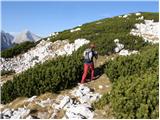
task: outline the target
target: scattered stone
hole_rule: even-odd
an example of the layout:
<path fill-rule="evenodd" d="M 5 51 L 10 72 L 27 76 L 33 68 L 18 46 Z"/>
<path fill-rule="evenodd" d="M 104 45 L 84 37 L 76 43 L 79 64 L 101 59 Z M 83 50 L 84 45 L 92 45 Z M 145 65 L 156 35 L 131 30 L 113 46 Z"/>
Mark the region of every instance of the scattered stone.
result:
<path fill-rule="evenodd" d="M 75 29 L 71 29 L 70 32 L 74 32 L 82 30 L 80 29 L 82 28 L 77 28 Z"/>
<path fill-rule="evenodd" d="M 123 56 L 127 56 L 133 54 L 137 54 L 139 52 L 135 50 L 134 50 L 130 52 L 127 50 L 124 49 L 120 51 L 119 54 L 119 55 Z"/>
<path fill-rule="evenodd" d="M 11 117 L 13 112 L 12 111 L 12 110 L 8 108 L 6 109 L 2 112 L 2 117 L 6 118 L 10 118 Z"/>
<path fill-rule="evenodd" d="M 33 96 L 26 101 L 28 102 L 33 102 L 37 96 Z"/>
<path fill-rule="evenodd" d="M 94 115 L 94 114 L 91 110 L 91 106 L 84 104 L 81 104 L 73 106 L 68 109 L 67 108 L 66 115 L 68 119 L 74 119 L 72 118 L 77 119 L 92 119 Z"/>
<path fill-rule="evenodd" d="M 50 38 L 48 36 L 47 41 L 50 41 Z"/>
<path fill-rule="evenodd" d="M 107 85 L 105 87 L 107 88 L 111 86 Z"/>
<path fill-rule="evenodd" d="M 123 15 L 123 18 L 126 18 L 131 15 L 129 14 L 125 14 L 127 15 Z"/>
<path fill-rule="evenodd" d="M 46 112 L 38 112 L 37 117 L 41 119 L 48 119 L 49 118 L 49 114 Z"/>
<path fill-rule="evenodd" d="M 139 17 L 135 20 L 143 20 L 144 18 L 144 16 L 140 16 L 142 17 Z"/>
<path fill-rule="evenodd" d="M 95 24 L 101 24 L 103 22 L 98 22 Z"/>
<path fill-rule="evenodd" d="M 65 107 L 71 100 L 69 96 L 64 96 L 64 97 L 61 101 L 59 105 L 60 110 L 61 109 Z"/>
<path fill-rule="evenodd" d="M 5 119 L 23 119 L 27 117 L 30 112 L 30 110 L 28 109 L 22 108 L 18 108 L 18 110 L 16 110 L 12 109 L 12 110 L 8 108 L 3 111 L 2 112 L 1 116 L 2 115 L 1 117 Z"/>
<path fill-rule="evenodd" d="M 38 119 L 36 118 L 43 119 L 56 119 L 58 116 L 59 112 L 65 111 L 64 115 L 66 115 L 62 118 L 75 119 L 73 118 L 86 119 L 92 119 L 94 115 L 93 108 L 91 107 L 92 103 L 102 97 L 103 96 L 98 93 L 94 93 L 91 89 L 84 85 L 79 85 L 79 86 L 70 92 L 72 97 L 66 95 L 66 96 L 59 95 L 56 100 L 55 100 L 48 98 L 45 100 L 37 99 L 36 100 L 37 96 L 33 96 L 26 101 L 30 103 L 33 102 L 41 106 L 42 107 L 42 112 L 41 110 L 37 110 L 37 111 L 33 113 L 32 110 L 31 110 L 26 107 L 29 107 L 24 105 L 24 107 L 23 108 L 13 109 L 9 109 L 9 108 L 2 111 L 1 116 L 1 118 L 10 119 Z M 44 109 L 44 107 L 46 111 L 43 111 Z"/>
<path fill-rule="evenodd" d="M 135 13 L 136 16 L 140 16 L 142 14 L 140 13 Z"/>
<path fill-rule="evenodd" d="M 114 57 L 112 57 L 111 60 L 114 60 Z"/>
<path fill-rule="evenodd" d="M 35 119 L 30 115 L 25 118 L 27 119 Z"/>
<path fill-rule="evenodd" d="M 55 33 L 51 33 L 50 36 L 56 37 L 59 33 L 57 32 L 53 32 Z"/>
<path fill-rule="evenodd" d="M 99 85 L 99 89 L 103 89 L 103 85 Z"/>
<path fill-rule="evenodd" d="M 114 41 L 117 47 L 114 49 L 116 53 L 117 53 L 124 48 L 124 45 L 119 43 L 119 39 L 115 39 Z"/>

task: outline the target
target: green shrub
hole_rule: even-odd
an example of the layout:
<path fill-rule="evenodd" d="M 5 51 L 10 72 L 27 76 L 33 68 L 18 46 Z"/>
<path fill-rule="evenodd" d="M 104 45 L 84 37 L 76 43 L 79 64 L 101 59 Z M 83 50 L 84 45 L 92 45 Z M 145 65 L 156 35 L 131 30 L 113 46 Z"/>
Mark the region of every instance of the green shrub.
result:
<path fill-rule="evenodd" d="M 16 44 L 11 48 L 5 50 L 1 52 L 1 57 L 6 58 L 11 58 L 19 54 L 21 54 L 27 52 L 28 50 L 36 45 L 37 44 L 29 41 L 25 41 L 27 42 L 24 42 L 20 44 Z"/>
<path fill-rule="evenodd" d="M 158 45 L 149 45 L 143 48 L 142 48 L 139 55 L 134 55 L 126 57 L 121 56 L 113 60 L 106 63 L 106 67 L 105 71 L 106 73 L 113 82 L 112 89 L 110 95 L 109 100 L 113 109 L 115 117 L 119 119 L 121 118 L 130 119 L 134 119 L 139 118 L 137 119 L 148 118 L 146 119 L 155 118 L 153 119 L 158 118 L 159 114 L 158 106 L 159 96 L 158 92 L 159 90 L 158 85 L 159 87 L 158 78 L 159 77 L 158 70 L 159 69 L 158 62 Z M 103 103 L 108 102 L 108 100 L 103 99 Z"/>
<path fill-rule="evenodd" d="M 148 69 L 153 69 L 157 67 L 158 65 L 158 45 L 153 45 L 155 46 L 151 46 L 147 47 L 147 50 L 140 52 L 140 55 L 133 55 L 125 57 L 123 56 L 118 57 L 114 60 L 113 61 L 111 60 L 106 63 L 106 67 L 105 72 L 112 81 L 113 81 L 117 80 L 120 76 L 124 76 L 136 74 L 141 74 L 141 72 L 145 72 Z"/>
<path fill-rule="evenodd" d="M 93 103 L 93 107 L 97 109 L 103 109 L 103 107 L 107 104 L 109 104 L 110 100 L 110 95 L 107 93 L 105 94 L 97 101 Z"/>
<path fill-rule="evenodd" d="M 114 52 L 115 45 L 114 40 L 118 38 L 120 41 L 120 42 L 124 44 L 126 49 L 136 50 L 140 50 L 142 47 L 146 46 L 146 44 L 142 38 L 130 35 L 130 32 L 133 27 L 134 29 L 134 25 L 137 23 L 144 22 L 141 20 L 136 20 L 138 16 L 136 16 L 135 14 L 131 14 L 133 15 L 129 16 L 129 19 L 116 17 L 103 19 L 89 23 L 83 24 L 84 25 L 80 26 L 81 30 L 76 32 L 70 32 L 70 30 L 66 30 L 61 32 L 55 37 L 50 40 L 53 42 L 56 40 L 63 40 L 67 39 L 71 42 L 72 42 L 76 39 L 81 38 L 85 38 L 95 43 L 97 47 L 96 49 L 99 53 L 99 54 L 103 55 Z M 149 16 L 153 17 L 158 18 L 158 14 L 154 14 L 154 12 L 152 16 L 152 13 L 148 15 L 145 12 L 144 15 L 149 17 Z M 96 24 L 99 22 L 101 24 Z"/>
<path fill-rule="evenodd" d="M 158 72 L 150 71 L 148 71 L 144 74 L 143 74 L 140 76 L 136 74 L 131 76 L 121 77 L 114 83 L 113 88 L 111 92 L 111 99 L 110 99 L 115 116 L 119 119 L 121 118 L 128 119 L 149 119 L 154 118 L 154 119 L 158 118 L 159 114 L 158 108 L 159 102 L 159 97 L 158 91 L 159 93 L 158 86 L 159 86 L 158 81 Z"/>
<path fill-rule="evenodd" d="M 158 18 L 159 14 L 158 12 L 152 13 L 154 12 L 144 12 L 141 14 L 145 17 L 143 18 L 149 20 L 154 20 L 154 22 L 158 22 L 159 20 L 159 16 Z"/>
<path fill-rule="evenodd" d="M 81 49 L 80 49 L 71 56 L 58 57 L 58 58 L 52 60 L 46 61 L 46 62 L 42 64 L 38 64 L 34 67 L 27 70 L 16 76 L 14 76 L 13 81 L 8 81 L 2 86 L 1 93 L 2 96 L 1 97 L 2 103 L 7 103 L 13 100 L 18 97 L 23 96 L 30 97 L 34 95 L 39 95 L 48 91 L 49 92 L 54 92 L 75 86 L 79 81 L 81 78 L 81 77 L 83 70 L 83 63 L 80 58 L 81 58 L 82 54 L 81 54 L 84 48 L 83 46 Z"/>

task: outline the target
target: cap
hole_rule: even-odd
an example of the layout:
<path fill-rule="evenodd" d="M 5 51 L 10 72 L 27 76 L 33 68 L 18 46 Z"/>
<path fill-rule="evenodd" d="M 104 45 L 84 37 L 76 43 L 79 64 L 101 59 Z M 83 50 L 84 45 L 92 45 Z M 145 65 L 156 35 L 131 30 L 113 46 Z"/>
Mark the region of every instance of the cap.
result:
<path fill-rule="evenodd" d="M 90 46 L 91 48 L 95 48 L 96 47 L 95 44 L 91 43 Z"/>

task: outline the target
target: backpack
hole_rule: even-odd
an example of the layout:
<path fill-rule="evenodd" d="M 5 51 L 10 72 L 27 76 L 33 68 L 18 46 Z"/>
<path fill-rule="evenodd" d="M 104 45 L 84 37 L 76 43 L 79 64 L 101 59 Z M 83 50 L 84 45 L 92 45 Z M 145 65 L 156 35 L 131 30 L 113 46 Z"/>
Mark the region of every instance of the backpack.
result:
<path fill-rule="evenodd" d="M 86 49 L 84 52 L 84 60 L 88 62 L 91 62 L 92 60 L 93 54 L 91 50 L 92 49 Z"/>

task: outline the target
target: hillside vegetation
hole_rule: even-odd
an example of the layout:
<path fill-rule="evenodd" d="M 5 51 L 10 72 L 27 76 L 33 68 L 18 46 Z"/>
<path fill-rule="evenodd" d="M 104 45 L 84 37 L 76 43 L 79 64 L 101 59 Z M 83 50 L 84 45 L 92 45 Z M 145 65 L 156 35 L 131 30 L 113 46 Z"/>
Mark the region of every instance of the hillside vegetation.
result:
<path fill-rule="evenodd" d="M 51 92 L 56 92 L 60 90 L 62 90 L 69 87 L 75 86 L 77 82 L 81 79 L 81 76 L 83 68 L 83 64 L 81 60 L 81 54 L 80 54 L 83 48 L 80 49 L 80 50 L 75 53 L 71 54 L 73 55 L 68 57 L 67 56 L 63 57 L 60 57 L 54 60 L 51 60 L 47 61 L 43 64 L 38 64 L 34 67 L 29 69 L 14 77 L 12 81 L 7 81 L 2 87 L 2 93 L 1 91 L 2 98 L 2 103 L 7 103 L 13 100 L 18 97 L 23 96 L 30 97 L 34 95 L 39 95 L 48 91 Z"/>
<path fill-rule="evenodd" d="M 143 20 L 136 20 L 137 17 L 134 13 L 126 18 L 115 17 L 101 20 L 85 24 L 79 27 L 82 29 L 71 33 L 69 29 L 61 32 L 55 37 L 50 37 L 51 41 L 53 42 L 57 40 L 63 40 L 67 39 L 71 42 L 78 38 L 85 38 L 96 44 L 96 49 L 101 55 L 105 55 L 113 53 L 116 46 L 113 40 L 119 38 L 120 43 L 124 44 L 125 48 L 131 50 L 136 50 L 140 51 L 140 54 L 130 56 L 126 57 L 119 57 L 106 63 L 105 66 L 106 66 L 105 73 L 110 79 L 113 83 L 113 87 L 110 94 L 105 94 L 96 104 L 95 102 L 95 107 L 100 108 L 108 104 L 111 104 L 114 114 L 115 118 L 158 118 L 158 103 L 159 99 L 158 90 L 158 49 L 158 45 L 150 45 L 144 42 L 143 38 L 130 35 L 130 30 L 134 27 L 135 23 L 143 22 Z M 38 64 L 32 68 L 29 69 L 16 76 L 14 76 L 13 81 L 7 81 L 2 87 L 1 91 L 1 95 L 2 103 L 6 103 L 10 102 L 18 97 L 23 96 L 30 97 L 34 95 L 39 95 L 48 91 L 51 92 L 56 92 L 63 89 L 70 88 L 74 86 L 80 81 L 83 70 L 83 62 L 81 59 L 83 50 L 88 46 L 82 46 L 79 50 L 75 52 L 70 56 L 58 57 L 58 58 L 47 61 L 42 64 Z M 154 19 L 154 21 L 158 21 L 158 13 L 142 13 L 145 19 Z M 14 54 L 10 55 L 14 57 Z"/>
<path fill-rule="evenodd" d="M 129 19 L 116 17 L 111 18 L 103 19 L 89 23 L 83 24 L 82 26 L 73 28 L 73 29 L 80 28 L 82 29 L 80 31 L 70 32 L 71 29 L 60 32 L 59 33 L 58 35 L 49 37 L 52 42 L 56 41 L 57 40 L 63 40 L 67 39 L 71 42 L 72 42 L 76 39 L 81 38 L 85 38 L 92 41 L 92 42 L 96 43 L 97 47 L 97 49 L 102 55 L 113 52 L 113 47 L 114 49 L 115 45 L 113 42 L 113 39 L 119 38 L 121 43 L 123 43 L 127 49 L 135 49 L 137 50 L 141 48 L 144 44 L 142 38 L 130 35 L 129 33 L 132 27 L 133 28 L 134 28 L 134 24 L 137 23 L 144 21 L 142 20 L 135 20 L 140 16 L 136 16 L 135 14 L 131 14 L 133 15 L 129 16 Z M 9 49 L 7 49 L 1 52 L 2 57 L 7 58 L 11 58 L 15 56 L 23 53 L 27 51 L 39 43 L 39 41 L 37 42 L 32 44 L 28 42 L 19 44 L 20 45 L 15 45 L 15 46 Z M 157 21 L 159 20 L 158 15 L 158 13 L 153 13 L 145 12 L 141 15 L 144 16 L 144 19 L 152 20 Z M 47 38 L 44 38 L 44 40 L 47 40 Z"/>
<path fill-rule="evenodd" d="M 25 42 L 24 42 L 20 44 L 16 44 L 12 47 L 1 52 L 1 57 L 6 58 L 11 58 L 17 55 L 22 54 L 28 51 L 28 49 L 33 48 L 31 47 L 35 47 L 36 44 L 32 42 L 28 41 L 27 41 Z"/>
<path fill-rule="evenodd" d="M 127 57 L 119 57 L 112 61 L 112 60 L 106 63 L 106 67 L 105 72 L 113 83 L 113 85 L 112 90 L 110 94 L 105 94 L 104 97 L 94 104 L 94 106 L 102 110 L 104 106 L 110 103 L 113 109 L 115 117 L 118 118 L 133 119 L 139 118 L 143 118 L 147 119 L 154 118 L 158 118 L 159 114 L 158 108 L 159 104 L 159 96 L 159 85 L 158 76 L 159 78 L 158 69 L 158 49 L 159 45 L 155 45 L 151 46 L 148 46 L 145 48 L 143 50 L 139 55 L 135 55 Z"/>

